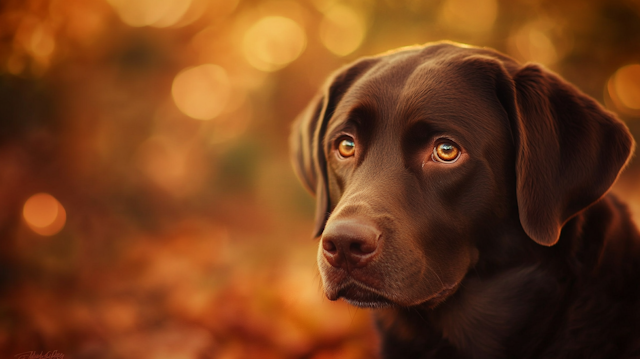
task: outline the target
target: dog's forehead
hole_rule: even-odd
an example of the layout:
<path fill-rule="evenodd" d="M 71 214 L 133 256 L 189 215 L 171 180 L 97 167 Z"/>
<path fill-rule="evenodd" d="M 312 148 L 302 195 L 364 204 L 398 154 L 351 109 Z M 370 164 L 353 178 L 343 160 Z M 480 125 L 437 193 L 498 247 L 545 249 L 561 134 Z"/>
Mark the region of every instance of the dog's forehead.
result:
<path fill-rule="evenodd" d="M 461 53 L 447 54 L 440 56 L 423 56 L 418 52 L 395 55 L 382 61 L 362 76 L 349 88 L 336 108 L 329 127 L 335 127 L 357 116 L 358 120 L 387 133 L 395 131 L 399 133 L 417 122 L 425 122 L 433 127 L 446 131 L 456 131 L 459 135 L 474 138 L 478 132 L 495 132 L 497 126 L 502 126 L 507 123 L 503 118 L 505 113 L 497 99 L 494 86 L 494 74 L 483 71 L 474 65 L 484 60 L 472 49 Z"/>

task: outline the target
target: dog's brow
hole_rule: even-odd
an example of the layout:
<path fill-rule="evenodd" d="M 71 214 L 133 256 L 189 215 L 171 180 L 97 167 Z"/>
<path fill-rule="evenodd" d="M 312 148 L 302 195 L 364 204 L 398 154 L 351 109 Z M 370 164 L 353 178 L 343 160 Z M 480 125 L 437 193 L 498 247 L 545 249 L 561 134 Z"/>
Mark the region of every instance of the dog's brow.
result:
<path fill-rule="evenodd" d="M 375 118 L 376 108 L 373 102 L 363 99 L 353 100 L 345 99 L 345 101 L 338 106 L 331 119 L 329 125 L 328 130 L 331 130 L 348 122 L 355 123 L 356 125 L 360 125 L 366 121 L 368 126 L 372 126 L 371 121 Z"/>

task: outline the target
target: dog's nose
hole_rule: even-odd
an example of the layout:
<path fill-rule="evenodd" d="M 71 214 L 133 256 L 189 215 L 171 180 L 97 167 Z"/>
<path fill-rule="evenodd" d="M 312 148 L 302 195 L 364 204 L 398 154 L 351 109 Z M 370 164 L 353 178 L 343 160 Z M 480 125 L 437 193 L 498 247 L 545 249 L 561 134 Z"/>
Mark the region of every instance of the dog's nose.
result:
<path fill-rule="evenodd" d="M 378 250 L 378 243 L 381 232 L 372 224 L 365 221 L 352 219 L 344 219 L 340 220 L 330 221 L 325 228 L 322 237 L 322 241 L 323 255 L 333 267 L 348 269 L 365 266 L 370 260 L 374 258 Z"/>

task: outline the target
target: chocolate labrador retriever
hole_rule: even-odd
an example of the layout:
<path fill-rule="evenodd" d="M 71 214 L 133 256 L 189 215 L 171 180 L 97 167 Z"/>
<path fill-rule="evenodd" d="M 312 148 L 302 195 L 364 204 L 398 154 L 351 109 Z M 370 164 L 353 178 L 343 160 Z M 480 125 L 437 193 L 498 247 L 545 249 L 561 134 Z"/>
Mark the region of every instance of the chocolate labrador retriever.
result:
<path fill-rule="evenodd" d="M 640 357 L 640 236 L 625 206 L 607 192 L 629 159 L 635 144 L 624 124 L 594 101 L 550 71 L 533 64 L 523 65 L 493 50 L 450 43 L 435 43 L 360 59 L 333 74 L 319 95 L 296 121 L 291 139 L 294 168 L 304 184 L 317 198 L 315 237 L 320 237 L 317 259 L 325 292 L 330 301 L 341 298 L 356 306 L 373 308 L 382 337 L 382 358 L 619 358 Z"/>

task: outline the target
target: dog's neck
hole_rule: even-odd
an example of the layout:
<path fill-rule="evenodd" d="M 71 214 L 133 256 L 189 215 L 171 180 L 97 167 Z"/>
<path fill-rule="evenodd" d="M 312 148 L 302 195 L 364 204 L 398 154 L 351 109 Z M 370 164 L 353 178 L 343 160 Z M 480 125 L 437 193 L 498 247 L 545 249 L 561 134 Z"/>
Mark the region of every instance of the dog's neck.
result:
<path fill-rule="evenodd" d="M 519 346 L 529 346 L 529 348 L 521 348 L 528 352 L 534 351 L 544 340 L 542 333 L 546 332 L 556 319 L 565 305 L 556 298 L 565 298 L 570 289 L 570 283 L 560 283 L 550 274 L 540 270 L 538 266 L 515 268 L 486 279 L 479 276 L 474 276 L 466 279 L 460 292 L 431 313 L 432 322 L 441 332 L 443 338 L 447 340 L 468 358 L 510 358 L 509 347 L 514 347 L 511 338 L 532 338 L 532 342 L 520 343 Z M 509 343 L 508 348 L 504 343 Z"/>
<path fill-rule="evenodd" d="M 434 357 L 489 358 L 509 358 L 508 348 L 504 346 L 511 336 L 518 338 L 524 333 L 535 331 L 544 332 L 553 320 L 554 315 L 536 317 L 535 312 L 541 310 L 547 313 L 559 310 L 563 303 L 544 301 L 549 298 L 562 298 L 566 289 L 535 266 L 517 268 L 486 279 L 475 275 L 464 280 L 458 293 L 434 309 L 419 308 L 405 309 L 385 309 L 378 312 L 378 321 L 384 331 L 392 330 L 393 341 L 411 343 L 421 342 Z M 426 353 L 420 353 L 419 348 L 404 347 L 409 353 L 398 353 L 388 356 L 409 358 L 413 355 L 420 357 Z M 544 338 L 538 335 L 539 342 L 521 344 L 531 346 L 530 351 L 535 351 L 534 346 L 540 345 Z M 532 325 L 527 318 L 534 317 L 540 319 Z M 398 348 L 395 344 L 389 348 Z"/>

